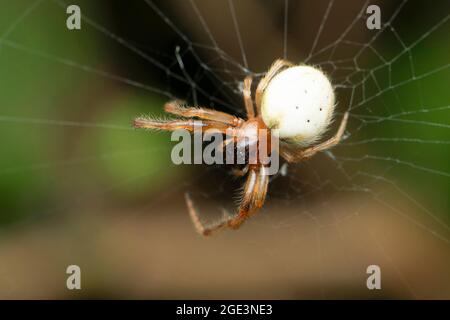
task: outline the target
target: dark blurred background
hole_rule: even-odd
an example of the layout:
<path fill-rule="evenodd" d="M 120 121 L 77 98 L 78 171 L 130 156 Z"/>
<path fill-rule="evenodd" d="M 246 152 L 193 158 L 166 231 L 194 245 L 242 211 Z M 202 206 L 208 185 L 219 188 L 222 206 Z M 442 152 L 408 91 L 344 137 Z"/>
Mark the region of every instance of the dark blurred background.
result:
<path fill-rule="evenodd" d="M 0 160 L 0 298 L 334 298 L 450 298 L 450 211 L 449 90 L 449 1 L 372 1 L 381 7 L 383 31 L 366 29 L 365 1 L 200 1 L 34 1 L 4 1 L 0 15 L 0 135 L 3 148 Z M 295 62 L 316 64 L 331 76 L 338 96 L 337 117 L 350 108 L 351 117 L 346 139 L 340 146 L 305 163 L 287 167 L 287 173 L 273 178 L 265 208 L 238 231 L 227 231 L 205 240 L 196 234 L 189 219 L 182 195 L 191 191 L 206 221 L 219 218 L 222 205 L 231 209 L 242 180 L 232 179 L 226 167 L 176 166 L 170 160 L 171 143 L 169 134 L 132 130 L 131 119 L 142 114 L 161 116 L 163 103 L 176 97 L 243 116 L 243 106 L 239 88 L 246 73 L 258 79 L 275 59 L 285 56 Z M 66 28 L 66 6 L 79 4 L 83 15 L 82 30 L 70 31 Z M 66 266 L 78 264 L 82 271 L 82 291 L 66 290 Z M 366 266 L 378 264 L 382 271 L 382 290 L 369 291 L 366 287 Z"/>

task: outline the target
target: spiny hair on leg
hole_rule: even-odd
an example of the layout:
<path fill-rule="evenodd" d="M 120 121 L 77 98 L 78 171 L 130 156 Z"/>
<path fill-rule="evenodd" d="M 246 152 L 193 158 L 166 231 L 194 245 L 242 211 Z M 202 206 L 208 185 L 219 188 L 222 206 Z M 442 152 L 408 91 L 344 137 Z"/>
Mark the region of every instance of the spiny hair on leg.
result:
<path fill-rule="evenodd" d="M 174 118 L 161 116 L 147 115 L 141 115 L 133 120 L 133 127 L 147 130 L 158 131 L 165 131 L 157 126 L 153 127 L 148 127 L 145 125 L 151 125 L 152 123 L 156 124 L 179 120 L 178 118 Z"/>

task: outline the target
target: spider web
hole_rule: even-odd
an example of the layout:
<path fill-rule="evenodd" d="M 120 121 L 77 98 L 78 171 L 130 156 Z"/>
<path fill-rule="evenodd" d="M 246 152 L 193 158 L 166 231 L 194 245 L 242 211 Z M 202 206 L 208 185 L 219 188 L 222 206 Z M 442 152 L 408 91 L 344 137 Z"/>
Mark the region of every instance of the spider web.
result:
<path fill-rule="evenodd" d="M 159 75 L 163 80 L 152 83 L 104 68 L 100 64 L 73 60 L 66 54 L 58 54 L 58 50 L 42 50 L 14 38 L 14 31 L 27 21 L 37 18 L 46 10 L 65 13 L 68 2 L 56 1 L 36 1 L 24 7 L 24 11 L 3 30 L 0 39 L 0 50 L 16 50 L 18 57 L 39 63 L 43 61 L 65 67 L 134 89 L 138 92 L 168 98 L 181 98 L 195 105 L 206 105 L 243 116 L 242 81 L 246 75 L 252 74 L 256 83 L 276 58 L 283 57 L 295 62 L 317 65 L 329 74 L 336 89 L 338 103 L 335 123 L 339 121 L 345 111 L 350 111 L 350 120 L 344 139 L 339 146 L 299 165 L 284 166 L 281 174 L 272 180 L 267 206 L 260 217 L 248 223 L 259 225 L 271 223 L 274 229 L 284 229 L 297 239 L 305 237 L 294 232 L 296 223 L 310 222 L 311 233 L 318 237 L 317 246 L 319 261 L 326 253 L 319 237 L 328 227 L 340 229 L 365 213 L 368 199 L 396 215 L 404 222 L 445 244 L 445 249 L 450 244 L 449 203 L 445 196 L 449 189 L 449 102 L 448 83 L 450 79 L 448 45 L 437 46 L 436 43 L 448 42 L 449 16 L 448 5 L 444 2 L 439 5 L 444 10 L 432 10 L 421 17 L 412 16 L 420 2 L 412 0 L 388 4 L 380 1 L 382 24 L 380 30 L 368 30 L 366 25 L 368 1 L 350 5 L 331 0 L 317 7 L 310 3 L 289 0 L 273 2 L 281 21 L 257 25 L 260 42 L 267 38 L 278 40 L 269 51 L 271 56 L 267 57 L 249 36 L 256 34 L 248 29 L 254 24 L 240 18 L 249 16 L 247 5 L 231 0 L 215 2 L 223 16 L 215 23 L 208 4 L 195 0 L 172 3 L 177 10 L 156 1 L 143 0 L 141 5 L 149 19 L 158 19 L 165 33 L 172 33 L 177 40 L 171 47 L 173 51 L 164 52 L 133 40 L 124 32 L 110 30 L 102 21 L 102 17 L 83 12 L 83 28 L 99 34 L 105 42 L 121 48 L 151 72 Z M 72 120 L 56 120 L 34 111 L 27 114 L 1 113 L 0 121 L 17 127 L 32 124 L 94 129 L 119 130 L 132 137 L 127 119 L 121 123 L 83 122 Z M 117 150 L 111 153 L 84 157 L 77 157 L 61 162 L 38 162 L 23 166 L 2 168 L 2 174 L 18 174 L 32 170 L 43 170 L 57 166 L 72 166 L 117 157 L 160 152 L 152 147 L 144 150 Z M 227 188 L 226 183 L 204 193 L 204 198 L 219 199 Z M 131 184 L 149 172 L 107 188 L 104 192 Z M 338 212 L 335 201 L 343 198 L 351 200 L 344 212 Z M 276 217 L 272 213 L 288 209 L 296 211 L 294 216 Z M 188 177 L 179 184 L 187 189 L 194 187 L 196 182 Z M 404 27 L 407 19 L 418 19 L 413 29 Z M 197 179 L 211 174 L 212 169 L 207 168 Z M 306 18 L 305 11 L 310 18 L 299 24 L 296 17 Z M 273 28 L 281 30 L 280 34 L 270 37 Z M 157 39 L 157 32 L 150 31 L 149 37 Z M 344 13 L 341 24 L 335 22 Z M 301 32 L 292 29 L 301 25 Z M 181 15 L 188 17 L 180 21 Z"/>

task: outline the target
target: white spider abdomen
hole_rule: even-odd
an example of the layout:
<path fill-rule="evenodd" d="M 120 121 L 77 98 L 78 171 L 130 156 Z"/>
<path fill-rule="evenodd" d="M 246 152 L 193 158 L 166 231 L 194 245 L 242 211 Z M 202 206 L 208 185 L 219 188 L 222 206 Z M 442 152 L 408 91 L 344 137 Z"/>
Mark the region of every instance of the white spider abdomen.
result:
<path fill-rule="evenodd" d="M 303 65 L 288 68 L 276 75 L 269 83 L 263 95 L 261 105 L 261 113 L 264 123 L 271 129 L 278 129 L 279 137 L 305 146 L 313 143 L 317 141 L 327 129 L 332 120 L 334 108 L 335 98 L 333 88 L 327 76 L 320 70 L 310 66 Z"/>

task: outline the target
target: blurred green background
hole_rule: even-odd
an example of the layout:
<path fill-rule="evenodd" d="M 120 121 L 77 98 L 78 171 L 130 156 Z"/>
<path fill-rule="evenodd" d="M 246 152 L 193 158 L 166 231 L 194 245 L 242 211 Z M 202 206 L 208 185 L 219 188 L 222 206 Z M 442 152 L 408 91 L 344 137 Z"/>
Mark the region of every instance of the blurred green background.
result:
<path fill-rule="evenodd" d="M 0 298 L 60 298 L 99 297 L 128 298 L 449 298 L 450 150 L 449 146 L 450 92 L 448 0 L 429 4 L 415 0 L 399 3 L 379 0 L 384 23 L 401 8 L 389 29 L 374 38 L 376 32 L 367 30 L 364 19 L 354 19 L 365 3 L 357 0 L 333 5 L 325 25 L 323 19 L 329 2 L 289 1 L 289 20 L 285 25 L 285 1 L 245 1 L 234 4 L 249 69 L 259 75 L 286 50 L 289 60 L 304 62 L 322 24 L 323 28 L 316 46 L 320 49 L 338 39 L 353 21 L 357 22 L 331 55 L 328 50 L 309 59 L 331 75 L 338 93 L 338 111 L 352 108 L 348 139 L 336 149 L 334 161 L 325 155 L 289 170 L 289 174 L 274 181 L 265 211 L 241 230 L 205 240 L 195 234 L 184 207 L 183 192 L 196 191 L 204 213 L 217 210 L 219 201 L 232 206 L 232 194 L 242 181 L 230 181 L 226 170 L 172 165 L 170 134 L 132 130 L 132 118 L 144 114 L 161 115 L 164 101 L 177 97 L 242 115 L 243 105 L 237 89 L 246 72 L 235 65 L 244 63 L 227 1 L 195 1 L 195 5 L 179 0 L 149 3 L 142 1 L 71 1 L 82 8 L 82 30 L 69 31 L 66 27 L 65 1 L 4 1 L 0 14 L 0 133 L 3 149 L 0 164 Z M 365 289 L 365 266 L 378 263 L 386 269 L 386 290 L 376 294 Z M 69 264 L 79 264 L 83 271 L 83 290 L 74 293 L 65 288 L 65 268 Z M 356 76 L 369 76 L 362 86 L 344 81 L 354 71 Z M 175 47 L 180 46 L 186 70 L 180 70 Z M 201 89 L 194 97 L 185 71 Z M 363 44 L 372 46 L 359 57 L 353 55 Z M 338 61 L 349 58 L 359 64 L 349 67 Z M 331 180 L 331 189 L 321 184 Z M 285 26 L 289 31 L 283 43 Z"/>

